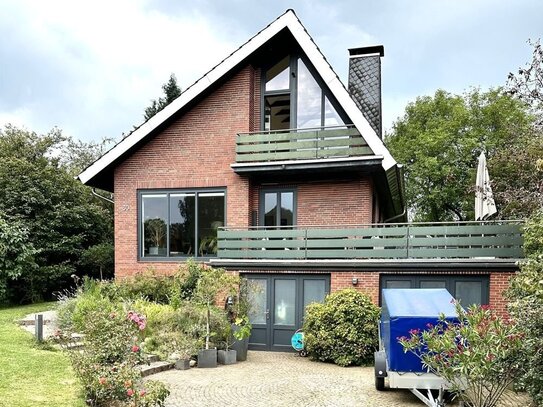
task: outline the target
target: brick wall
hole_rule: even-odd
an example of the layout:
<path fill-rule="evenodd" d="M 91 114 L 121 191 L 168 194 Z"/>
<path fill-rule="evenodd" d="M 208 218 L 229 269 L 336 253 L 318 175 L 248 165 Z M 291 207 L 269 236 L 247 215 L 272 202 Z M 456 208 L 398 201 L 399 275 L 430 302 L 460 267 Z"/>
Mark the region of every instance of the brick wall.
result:
<path fill-rule="evenodd" d="M 499 311 L 502 315 L 506 314 L 507 301 L 505 297 L 505 292 L 509 285 L 509 281 L 514 274 L 512 273 L 491 273 L 490 276 L 490 303 L 491 307 Z"/>
<path fill-rule="evenodd" d="M 232 171 L 229 165 L 235 161 L 235 138 L 237 133 L 251 131 L 260 113 L 255 111 L 256 102 L 251 92 L 258 77 L 251 66 L 247 66 L 184 115 L 175 120 L 164 130 L 122 162 L 115 170 L 114 190 L 115 194 L 115 268 L 117 279 L 153 267 L 159 272 L 170 272 L 177 267 L 170 262 L 137 262 L 137 189 L 170 188 L 227 187 L 227 221 L 229 226 L 248 227 L 249 201 L 249 184 L 247 179 L 239 176 Z"/>
<path fill-rule="evenodd" d="M 372 220 L 372 184 L 370 178 L 364 177 L 357 180 L 337 180 L 302 183 L 287 183 L 271 186 L 275 188 L 292 188 L 296 189 L 297 205 L 297 224 L 303 226 L 314 226 L 318 225 L 333 226 L 369 224 Z M 256 184 L 252 184 L 250 188 L 251 202 L 251 210 L 259 214 L 259 197 L 261 189 L 269 186 Z"/>
<path fill-rule="evenodd" d="M 368 272 L 364 271 L 359 272 L 353 271 L 347 271 L 331 272 L 331 292 L 346 288 L 354 288 L 368 294 L 377 305 L 379 302 L 379 291 L 380 273 L 373 271 Z M 513 272 L 494 272 L 488 273 L 468 272 L 447 272 L 435 270 L 429 273 L 444 275 L 447 274 L 455 274 L 486 275 L 490 274 L 490 290 L 489 305 L 499 314 L 503 316 L 507 313 L 507 302 L 504 293 L 508 286 L 509 280 L 514 274 Z M 353 286 L 352 281 L 353 277 L 358 279 L 358 284 Z"/>

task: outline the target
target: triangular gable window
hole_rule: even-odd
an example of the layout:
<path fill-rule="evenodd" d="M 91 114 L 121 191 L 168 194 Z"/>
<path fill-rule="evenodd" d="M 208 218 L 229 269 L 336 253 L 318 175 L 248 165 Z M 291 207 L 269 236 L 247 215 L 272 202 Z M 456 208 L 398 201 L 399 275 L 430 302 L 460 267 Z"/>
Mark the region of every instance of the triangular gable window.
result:
<path fill-rule="evenodd" d="M 330 101 L 326 92 L 316 79 L 301 57 L 286 56 L 269 68 L 264 73 L 263 99 L 264 111 L 263 130 L 277 130 L 319 128 L 327 126 L 342 126 L 346 123 L 342 116 Z"/>

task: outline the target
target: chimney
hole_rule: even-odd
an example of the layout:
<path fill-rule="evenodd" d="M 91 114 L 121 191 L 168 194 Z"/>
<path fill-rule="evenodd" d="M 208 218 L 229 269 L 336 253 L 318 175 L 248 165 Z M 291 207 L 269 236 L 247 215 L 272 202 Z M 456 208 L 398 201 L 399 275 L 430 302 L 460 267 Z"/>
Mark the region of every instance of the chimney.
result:
<path fill-rule="evenodd" d="M 356 104 L 377 134 L 382 139 L 381 75 L 381 57 L 384 56 L 384 48 L 382 45 L 356 48 L 349 49 L 350 60 L 349 65 L 348 88 L 349 93 Z"/>

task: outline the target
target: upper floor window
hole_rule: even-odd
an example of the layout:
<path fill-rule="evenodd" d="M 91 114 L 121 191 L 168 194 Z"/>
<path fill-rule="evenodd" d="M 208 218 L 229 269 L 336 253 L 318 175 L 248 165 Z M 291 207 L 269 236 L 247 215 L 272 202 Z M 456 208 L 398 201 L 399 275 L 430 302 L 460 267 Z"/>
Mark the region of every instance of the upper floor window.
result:
<path fill-rule="evenodd" d="M 139 192 L 140 209 L 139 224 L 139 253 L 142 258 L 208 257 L 216 255 L 217 247 L 217 232 L 218 228 L 225 225 L 225 190 L 213 190 L 191 191 L 182 190 L 178 191 Z"/>
<path fill-rule="evenodd" d="M 335 109 L 323 88 L 316 79 L 301 57 L 293 56 L 287 56 L 264 71 L 263 101 L 264 109 L 263 130 L 282 130 L 294 128 L 300 129 L 343 125 L 344 121 Z"/>

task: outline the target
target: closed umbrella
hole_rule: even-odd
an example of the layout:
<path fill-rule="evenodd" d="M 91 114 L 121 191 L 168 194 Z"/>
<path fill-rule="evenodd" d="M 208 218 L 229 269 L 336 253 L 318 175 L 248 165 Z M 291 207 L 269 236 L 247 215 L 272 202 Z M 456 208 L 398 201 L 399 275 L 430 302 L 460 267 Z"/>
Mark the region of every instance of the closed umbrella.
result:
<path fill-rule="evenodd" d="M 475 221 L 485 220 L 497 212 L 490 183 L 489 175 L 486 163 L 486 158 L 484 152 L 481 152 L 479 159 L 476 180 L 475 203 Z"/>

